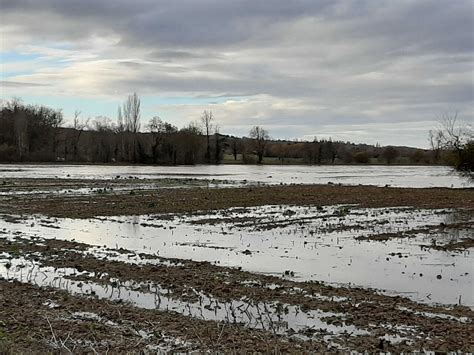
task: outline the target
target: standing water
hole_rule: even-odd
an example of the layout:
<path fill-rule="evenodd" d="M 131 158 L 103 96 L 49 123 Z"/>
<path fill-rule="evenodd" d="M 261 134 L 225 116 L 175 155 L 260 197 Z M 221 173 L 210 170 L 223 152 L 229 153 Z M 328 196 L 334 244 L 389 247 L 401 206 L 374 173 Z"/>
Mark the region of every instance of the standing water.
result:
<path fill-rule="evenodd" d="M 474 186 L 470 182 L 456 174 L 451 168 L 443 166 L 362 166 L 346 165 L 319 166 L 297 165 L 286 166 L 272 165 L 207 165 L 185 166 L 115 165 L 76 165 L 54 164 L 0 164 L 0 178 L 32 178 L 93 179 L 140 178 L 155 179 L 162 178 L 224 180 L 240 183 L 244 181 L 251 183 L 282 184 L 327 184 L 328 182 L 355 185 L 361 184 L 368 185 L 421 188 L 426 187 L 449 187 L 460 188 Z"/>

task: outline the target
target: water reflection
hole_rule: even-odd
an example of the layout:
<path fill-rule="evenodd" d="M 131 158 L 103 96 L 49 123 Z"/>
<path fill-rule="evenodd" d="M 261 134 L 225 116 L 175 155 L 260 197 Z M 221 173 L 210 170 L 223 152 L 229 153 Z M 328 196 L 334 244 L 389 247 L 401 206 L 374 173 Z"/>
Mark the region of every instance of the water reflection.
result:
<path fill-rule="evenodd" d="M 174 295 L 170 291 L 155 283 L 121 282 L 112 279 L 106 284 L 83 280 L 84 277 L 95 276 L 87 271 L 80 272 L 72 268 L 58 268 L 41 266 L 38 262 L 34 262 L 19 258 L 12 258 L 7 254 L 0 254 L 0 277 L 41 286 L 47 286 L 67 291 L 72 294 L 93 296 L 113 301 L 124 301 L 137 307 L 156 310 L 177 312 L 183 315 L 205 320 L 222 321 L 233 324 L 241 324 L 249 328 L 267 330 L 275 334 L 284 334 L 291 335 L 299 333 L 305 334 L 307 329 L 317 330 L 326 334 L 326 340 L 331 339 L 330 335 L 337 335 L 343 333 L 349 333 L 353 335 L 367 335 L 371 333 L 359 329 L 352 325 L 341 324 L 337 325 L 325 323 L 322 318 L 335 317 L 343 319 L 345 315 L 317 310 L 302 311 L 301 307 L 275 302 L 260 302 L 244 299 L 234 300 L 223 302 L 195 290 L 198 301 L 185 301 Z M 82 280 L 75 280 L 79 276 Z"/>
<path fill-rule="evenodd" d="M 50 178 L 73 179 L 100 179 L 157 178 L 170 178 L 185 179 L 228 180 L 240 185 L 244 182 L 256 182 L 272 184 L 316 184 L 314 183 L 325 184 L 329 182 L 347 184 L 366 184 L 382 186 L 388 185 L 399 187 L 458 187 L 474 186 L 473 182 L 466 179 L 453 172 L 451 168 L 440 166 L 293 166 L 264 165 L 260 166 L 248 165 L 174 166 L 153 166 L 73 165 L 56 164 L 52 165 L 27 164 L 0 164 L 0 178 Z"/>
<path fill-rule="evenodd" d="M 462 214 L 449 210 L 420 210 L 408 208 L 359 209 L 352 206 L 301 207 L 294 206 L 263 206 L 254 208 L 219 211 L 211 215 L 175 215 L 128 217 L 109 217 L 85 220 L 63 219 L 50 219 L 38 216 L 19 218 L 4 217 L 0 222 L 0 228 L 8 239 L 18 235 L 74 240 L 92 245 L 120 248 L 171 258 L 188 259 L 214 262 L 220 265 L 241 267 L 246 270 L 283 276 L 289 270 L 287 277 L 293 277 L 299 280 L 315 280 L 375 288 L 405 295 L 417 301 L 456 304 L 461 296 L 463 305 L 474 306 L 473 283 L 473 272 L 474 258 L 470 250 L 452 251 L 437 250 L 430 247 L 434 238 L 438 245 L 472 238 L 472 214 Z M 400 233 L 404 238 L 389 238 L 385 240 L 357 240 L 361 237 Z M 442 227 L 454 223 L 471 223 L 461 230 Z"/>

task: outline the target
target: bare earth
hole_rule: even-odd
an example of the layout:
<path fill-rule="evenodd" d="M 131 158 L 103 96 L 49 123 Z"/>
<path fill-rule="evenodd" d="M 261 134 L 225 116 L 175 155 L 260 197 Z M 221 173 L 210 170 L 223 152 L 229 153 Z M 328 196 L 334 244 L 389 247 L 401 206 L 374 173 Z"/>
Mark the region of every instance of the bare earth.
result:
<path fill-rule="evenodd" d="M 127 182 L 128 189 L 115 191 L 114 187 L 124 185 L 123 181 L 60 180 L 52 179 L 38 180 L 18 179 L 14 181 L 4 181 L 0 188 L 0 192 L 15 190 L 23 191 L 73 189 L 77 187 L 89 187 L 93 193 L 80 195 L 74 194 L 50 195 L 46 198 L 40 194 L 33 194 L 9 196 L 0 196 L 0 213 L 27 214 L 36 213 L 59 217 L 84 218 L 99 216 L 128 215 L 206 211 L 236 207 L 246 207 L 272 204 L 316 205 L 357 204 L 363 207 L 383 207 L 406 206 L 425 208 L 474 208 L 474 188 L 462 189 L 434 188 L 422 189 L 361 186 L 316 185 L 254 186 L 238 188 L 188 188 L 184 189 L 168 188 L 147 188 L 142 186 L 155 184 L 166 187 L 170 185 L 170 181 L 143 180 Z M 199 184 L 194 180 L 188 183 Z"/>

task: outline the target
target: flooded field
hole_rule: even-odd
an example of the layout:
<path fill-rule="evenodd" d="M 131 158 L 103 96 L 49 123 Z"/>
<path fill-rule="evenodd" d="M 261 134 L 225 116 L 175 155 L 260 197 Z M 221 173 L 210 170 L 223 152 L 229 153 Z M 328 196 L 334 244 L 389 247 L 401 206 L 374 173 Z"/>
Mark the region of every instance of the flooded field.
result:
<path fill-rule="evenodd" d="M 414 300 L 428 303 L 461 304 L 474 308 L 474 257 L 462 242 L 472 241 L 474 218 L 472 211 L 424 210 L 405 208 L 360 209 L 355 206 L 331 206 L 309 207 L 287 206 L 261 206 L 252 208 L 239 208 L 217 211 L 212 214 L 178 215 L 151 215 L 123 217 L 99 217 L 92 219 L 65 219 L 61 218 L 4 216 L 0 223 L 0 231 L 8 231 L 7 236 L 54 238 L 131 251 L 170 258 L 206 261 L 220 265 L 238 267 L 248 271 L 288 277 L 301 281 L 321 281 L 373 288 L 389 294 L 401 294 Z"/>
<path fill-rule="evenodd" d="M 230 334 L 235 338 L 238 331 L 244 329 L 267 340 L 274 336 L 289 349 L 324 350 L 373 349 L 379 348 L 397 350 L 416 348 L 430 337 L 432 345 L 455 344 L 445 341 L 460 333 L 472 331 L 472 310 L 460 305 L 452 307 L 446 305 L 420 304 L 404 298 L 391 297 L 366 289 L 341 285 L 334 287 L 316 282 L 302 282 L 289 270 L 277 276 L 247 272 L 237 268 L 228 268 L 215 263 L 201 263 L 185 259 L 167 258 L 131 250 L 44 238 L 15 230 L 0 239 L 0 274 L 9 284 L 19 288 L 29 285 L 57 292 L 41 300 L 41 306 L 49 311 L 68 310 L 74 321 L 87 321 L 115 329 L 124 323 L 122 317 L 109 315 L 102 309 L 91 312 L 90 306 L 97 302 L 109 302 L 121 304 L 121 310 L 132 307 L 136 322 L 143 318 L 140 312 L 152 311 L 155 316 L 172 315 L 176 326 L 186 332 L 183 322 L 201 327 L 203 332 L 215 327 L 222 331 L 226 325 L 236 333 Z M 154 329 L 142 322 L 135 334 L 149 345 L 156 343 L 169 350 L 203 348 L 202 342 L 182 342 L 183 334 L 175 340 L 167 336 L 163 345 L 163 333 L 170 332 L 169 325 L 161 328 L 159 337 Z M 85 339 L 62 339 L 68 347 L 80 345 Z M 81 311 L 70 312 L 68 305 L 70 301 L 79 303 Z M 469 349 L 468 344 L 461 341 L 458 349 Z M 57 223 L 37 222 L 52 225 L 48 228 L 58 228 Z M 102 343 L 92 342 L 93 347 L 102 347 Z M 216 342 L 214 330 L 209 340 Z M 83 301 L 73 300 L 79 296 Z M 241 253 L 250 256 L 246 250 Z M 63 316 L 57 321 L 65 321 Z M 438 325 L 433 332 L 433 324 Z"/>
<path fill-rule="evenodd" d="M 335 185 L 293 186 L 254 186 L 219 188 L 217 183 L 199 179 L 185 181 L 169 177 L 165 179 L 76 179 L 72 177 L 63 179 L 8 178 L 0 188 L 0 344 L 12 350 L 30 349 L 97 352 L 118 351 L 248 351 L 380 351 L 405 352 L 423 349 L 433 351 L 473 351 L 474 283 L 474 197 L 472 189 L 395 189 L 387 187 L 347 187 Z"/>
<path fill-rule="evenodd" d="M 403 187 L 468 187 L 473 185 L 453 172 L 451 168 L 440 166 L 329 166 L 308 166 L 238 165 L 157 166 L 83 165 L 67 165 L 57 164 L 53 165 L 35 164 L 0 164 L 0 179 L 25 178 L 96 179 L 128 179 L 132 178 L 147 179 L 162 179 L 167 178 L 185 180 L 193 179 L 206 180 L 218 180 L 221 185 L 237 185 L 257 183 L 274 184 L 325 184 L 329 182 L 356 185 L 360 184 L 367 185 Z"/>

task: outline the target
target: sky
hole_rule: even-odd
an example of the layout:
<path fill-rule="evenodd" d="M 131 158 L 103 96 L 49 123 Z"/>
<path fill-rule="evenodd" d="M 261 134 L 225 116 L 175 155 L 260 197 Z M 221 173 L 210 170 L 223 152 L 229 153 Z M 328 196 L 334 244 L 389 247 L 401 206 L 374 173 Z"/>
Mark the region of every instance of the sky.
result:
<path fill-rule="evenodd" d="M 20 97 L 25 103 L 40 104 L 62 109 L 68 123 L 77 109 L 82 117 L 108 116 L 115 121 L 118 106 L 130 93 L 137 92 L 142 102 L 142 127 L 155 115 L 179 127 L 199 119 L 204 109 L 212 111 L 222 134 L 247 135 L 252 126 L 259 125 L 268 130 L 272 138 L 310 140 L 314 137 L 373 144 L 428 147 L 428 130 L 435 127 L 440 117 L 458 112 L 459 121 L 474 123 L 474 1 L 468 0 L 396 0 L 175 0 L 171 1 L 153 0 L 0 0 L 0 91 L 2 100 Z"/>

